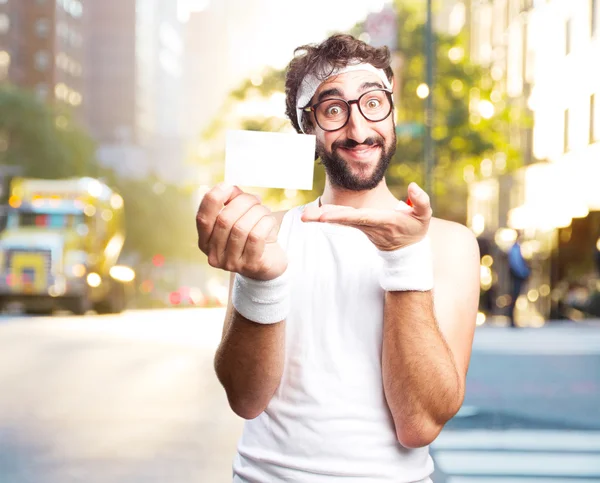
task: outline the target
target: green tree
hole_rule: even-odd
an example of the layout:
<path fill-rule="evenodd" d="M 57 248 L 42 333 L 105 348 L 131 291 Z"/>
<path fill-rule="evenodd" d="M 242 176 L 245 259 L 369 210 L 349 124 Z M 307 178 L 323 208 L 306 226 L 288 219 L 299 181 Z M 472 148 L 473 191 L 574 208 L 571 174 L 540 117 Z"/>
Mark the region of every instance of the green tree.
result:
<path fill-rule="evenodd" d="M 494 173 L 511 171 L 521 165 L 520 152 L 511 145 L 509 134 L 515 126 L 526 127 L 530 124 L 523 111 L 511 104 L 488 70 L 471 62 L 466 54 L 466 41 L 464 33 L 454 36 L 435 32 L 434 37 L 436 51 L 435 70 L 433 130 L 435 161 L 433 197 L 435 201 L 436 216 L 461 222 L 466 219 L 467 182 L 489 175 L 490 167 Z M 417 96 L 417 87 L 425 81 L 425 28 L 423 2 L 411 1 L 401 3 L 397 0 L 399 42 L 395 54 L 400 57 L 402 67 L 395 73 L 397 82 L 396 115 L 398 126 L 397 151 L 386 176 L 389 186 L 397 197 L 405 198 L 407 186 L 412 180 L 424 185 L 424 145 L 423 130 L 425 101 Z M 285 71 L 271 69 L 263 73 L 261 82 L 247 80 L 231 93 L 227 106 L 259 96 L 267 98 L 277 91 L 284 92 Z M 240 121 L 240 129 L 277 131 L 289 129 L 289 124 L 273 118 L 254 118 Z M 315 198 L 323 188 L 325 176 L 321 165 L 316 165 L 314 191 L 298 193 L 294 201 L 303 202 Z M 224 109 L 207 132 L 207 138 L 214 137 L 227 123 L 228 110 Z M 281 190 L 269 190 L 264 198 L 275 201 L 286 197 Z M 363 24 L 358 23 L 350 32 L 357 37 L 364 32 Z"/>
<path fill-rule="evenodd" d="M 55 106 L 46 105 L 29 92 L 10 85 L 0 87 L 0 164 L 22 166 L 24 176 L 44 178 L 61 178 L 69 176 L 96 175 L 97 169 L 94 160 L 95 147 L 92 141 L 73 121 L 69 114 Z"/>
<path fill-rule="evenodd" d="M 140 260 L 147 262 L 156 254 L 161 254 L 169 260 L 193 260 L 198 254 L 194 222 L 195 208 L 193 204 L 193 196 L 192 187 L 184 187 L 167 184 L 153 176 L 142 179 L 133 179 L 119 178 L 111 171 L 104 171 L 101 176 L 103 180 L 121 194 L 124 200 L 126 233 L 125 252 L 135 252 Z"/>
<path fill-rule="evenodd" d="M 433 137 L 435 158 L 434 183 L 433 193 L 436 215 L 464 223 L 467 192 L 466 179 L 489 175 L 490 169 L 499 172 L 516 169 L 521 163 L 519 151 L 511 146 L 509 139 L 510 126 L 520 123 L 526 125 L 524 114 L 518 109 L 511 106 L 488 70 L 472 63 L 465 54 L 466 50 L 465 35 L 452 36 L 438 32 L 434 36 L 436 56 L 435 60 Z M 424 125 L 424 101 L 416 95 L 418 86 L 425 82 L 425 25 L 420 11 L 406 6 L 402 6 L 397 2 L 399 28 L 398 47 L 402 68 L 396 75 L 400 83 L 399 96 L 397 100 L 398 128 L 399 133 L 408 131 L 409 135 L 399 134 L 395 159 L 388 173 L 388 181 L 391 186 L 406 187 L 411 180 L 423 184 L 424 178 L 423 160 L 424 140 L 423 135 L 410 135 L 410 131 L 402 128 L 408 124 Z M 481 171 L 482 162 L 485 158 L 487 166 Z"/>
<path fill-rule="evenodd" d="M 156 252 L 171 258 L 188 259 L 197 252 L 193 222 L 194 210 L 190 189 L 164 184 L 154 177 L 141 180 L 121 179 L 111 170 L 98 166 L 95 157 L 95 145 L 89 136 L 81 130 L 66 111 L 42 102 L 31 93 L 13 86 L 0 86 L 0 164 L 21 166 L 23 176 L 50 179 L 56 179 L 74 176 L 93 176 L 101 179 L 123 196 L 125 205 L 126 252 L 136 252 L 142 260 L 149 260 Z"/>

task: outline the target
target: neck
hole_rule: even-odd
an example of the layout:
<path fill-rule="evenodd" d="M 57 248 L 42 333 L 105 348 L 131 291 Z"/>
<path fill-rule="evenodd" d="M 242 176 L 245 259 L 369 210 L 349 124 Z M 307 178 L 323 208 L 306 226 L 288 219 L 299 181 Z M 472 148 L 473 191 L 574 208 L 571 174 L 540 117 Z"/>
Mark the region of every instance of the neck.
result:
<path fill-rule="evenodd" d="M 321 204 L 330 204 L 344 206 L 349 206 L 355 208 L 365 208 L 388 209 L 397 205 L 398 201 L 391 192 L 388 187 L 384 178 L 375 189 L 360 191 L 351 191 L 332 185 L 329 179 L 326 180 L 324 191 L 320 199 Z"/>

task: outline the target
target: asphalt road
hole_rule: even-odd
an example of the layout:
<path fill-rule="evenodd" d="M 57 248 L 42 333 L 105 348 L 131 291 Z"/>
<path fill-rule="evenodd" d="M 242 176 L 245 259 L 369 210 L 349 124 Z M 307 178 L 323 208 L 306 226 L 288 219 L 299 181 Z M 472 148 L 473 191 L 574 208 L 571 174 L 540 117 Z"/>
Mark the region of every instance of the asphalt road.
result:
<path fill-rule="evenodd" d="M 483 328 L 477 330 L 467 383 L 467 392 L 462 410 L 447 426 L 431 448 L 436 463 L 435 483 L 553 483 L 600 482 L 600 325 L 577 326 L 572 324 L 556 324 L 540 329 Z"/>
<path fill-rule="evenodd" d="M 129 312 L 119 316 L 104 316 L 36 318 L 0 317 L 0 483 L 200 483 L 231 482 L 231 460 L 243 422 L 231 412 L 212 368 L 212 357 L 220 336 L 222 311 L 216 310 Z M 462 411 L 448 425 L 432 449 L 438 467 L 434 483 L 495 483 L 600 481 L 600 325 L 581 327 L 566 326 L 516 331 L 499 328 L 478 328 L 468 382 L 468 392 Z"/>

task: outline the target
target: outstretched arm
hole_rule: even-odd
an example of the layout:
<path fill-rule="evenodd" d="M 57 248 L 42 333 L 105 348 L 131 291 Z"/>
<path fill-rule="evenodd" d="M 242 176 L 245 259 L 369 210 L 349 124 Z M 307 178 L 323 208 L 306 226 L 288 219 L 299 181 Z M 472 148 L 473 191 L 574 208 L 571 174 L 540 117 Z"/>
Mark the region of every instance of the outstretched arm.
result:
<path fill-rule="evenodd" d="M 386 291 L 385 300 L 382 360 L 382 372 L 385 395 L 394 421 L 399 442 L 407 447 L 421 447 L 432 442 L 446 423 L 459 409 L 463 401 L 466 375 L 470 357 L 479 297 L 479 250 L 475 239 L 468 229 L 458 224 L 436 220 L 430 225 L 432 214 L 428 195 L 413 182 L 408 189 L 413 206 L 386 210 L 362 209 L 329 205 L 308 208 L 303 215 L 303 221 L 330 222 L 352 226 L 363 231 L 380 252 L 387 264 L 382 285 Z"/>

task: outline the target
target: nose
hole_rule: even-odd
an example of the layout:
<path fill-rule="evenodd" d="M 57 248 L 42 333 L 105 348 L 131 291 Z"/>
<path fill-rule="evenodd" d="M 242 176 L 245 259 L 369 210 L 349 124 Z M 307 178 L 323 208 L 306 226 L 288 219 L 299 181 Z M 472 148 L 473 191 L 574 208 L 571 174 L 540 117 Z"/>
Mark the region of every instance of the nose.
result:
<path fill-rule="evenodd" d="M 362 144 L 369 136 L 369 122 L 361 113 L 357 105 L 351 105 L 350 110 L 350 117 L 346 126 L 347 133 L 347 137 L 360 144 Z"/>

